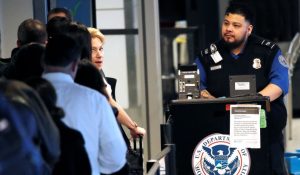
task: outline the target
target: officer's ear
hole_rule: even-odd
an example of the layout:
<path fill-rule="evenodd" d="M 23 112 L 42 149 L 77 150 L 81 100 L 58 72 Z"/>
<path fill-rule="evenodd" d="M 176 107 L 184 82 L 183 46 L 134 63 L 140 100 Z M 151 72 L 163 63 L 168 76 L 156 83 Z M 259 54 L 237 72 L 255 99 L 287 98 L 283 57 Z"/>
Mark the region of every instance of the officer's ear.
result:
<path fill-rule="evenodd" d="M 250 36 L 252 32 L 253 29 L 253 25 L 250 24 L 247 29 L 247 36 Z"/>

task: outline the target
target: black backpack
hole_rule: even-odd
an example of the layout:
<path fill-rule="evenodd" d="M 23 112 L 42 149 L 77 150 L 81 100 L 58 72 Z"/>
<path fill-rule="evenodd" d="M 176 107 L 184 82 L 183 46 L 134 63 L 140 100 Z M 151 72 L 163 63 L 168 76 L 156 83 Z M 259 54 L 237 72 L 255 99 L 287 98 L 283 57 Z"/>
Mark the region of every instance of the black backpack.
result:
<path fill-rule="evenodd" d="M 35 145 L 31 137 L 26 134 L 28 134 L 28 130 L 23 121 L 21 117 L 31 117 L 25 115 L 31 111 L 24 112 L 26 113 L 21 113 L 22 109 L 21 103 L 14 102 L 9 99 L 0 92 L 0 175 L 41 175 L 43 170 L 43 162 L 41 154 L 39 150 Z"/>

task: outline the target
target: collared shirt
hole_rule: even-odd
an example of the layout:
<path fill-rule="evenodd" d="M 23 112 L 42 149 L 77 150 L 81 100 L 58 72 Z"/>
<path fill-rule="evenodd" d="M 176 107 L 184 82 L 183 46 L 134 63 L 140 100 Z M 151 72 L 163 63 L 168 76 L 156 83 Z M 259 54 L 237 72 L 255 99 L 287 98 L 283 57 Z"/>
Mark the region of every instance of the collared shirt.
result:
<path fill-rule="evenodd" d="M 103 69 L 99 70 L 101 75 L 102 75 L 104 83 L 105 83 L 106 87 L 106 91 L 108 95 L 112 96 L 112 90 L 111 85 L 107 82 L 106 77 L 103 70 L 101 70 Z"/>
<path fill-rule="evenodd" d="M 97 175 L 101 172 L 106 174 L 110 174 L 119 170 L 126 164 L 126 154 L 127 148 L 111 108 L 108 103 L 106 98 L 98 92 L 87 87 L 74 83 L 74 81 L 70 75 L 63 73 L 47 73 L 42 76 L 52 83 L 56 90 L 57 96 L 58 96 L 57 105 L 63 108 L 65 112 L 65 116 L 63 120 L 68 126 L 78 130 L 81 132 L 85 140 L 85 145 L 90 161 L 93 175 Z"/>
<path fill-rule="evenodd" d="M 112 89 L 109 83 L 107 82 L 105 77 L 103 75 L 103 80 L 106 86 L 106 90 L 107 94 L 109 94 L 111 97 L 112 93 Z"/>

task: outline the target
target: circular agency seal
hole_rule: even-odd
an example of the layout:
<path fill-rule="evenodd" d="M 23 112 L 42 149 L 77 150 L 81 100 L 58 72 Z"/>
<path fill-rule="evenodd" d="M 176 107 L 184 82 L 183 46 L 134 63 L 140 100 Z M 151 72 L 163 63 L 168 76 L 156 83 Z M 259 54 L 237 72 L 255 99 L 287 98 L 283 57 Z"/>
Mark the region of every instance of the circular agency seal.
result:
<path fill-rule="evenodd" d="M 192 165 L 193 171 L 195 175 L 247 175 L 250 170 L 250 163 L 251 165 L 250 154 L 246 148 L 230 148 L 230 139 L 229 135 L 219 134 L 213 134 L 206 137 L 200 141 L 194 150 L 192 157 Z"/>

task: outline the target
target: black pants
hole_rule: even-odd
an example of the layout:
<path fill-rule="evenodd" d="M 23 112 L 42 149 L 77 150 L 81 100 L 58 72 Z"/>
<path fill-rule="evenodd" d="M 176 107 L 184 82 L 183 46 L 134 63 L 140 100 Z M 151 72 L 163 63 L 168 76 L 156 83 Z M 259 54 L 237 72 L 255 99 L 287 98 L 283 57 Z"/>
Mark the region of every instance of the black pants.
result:
<path fill-rule="evenodd" d="M 284 148 L 283 135 L 282 133 L 278 135 L 278 139 L 272 141 L 272 143 L 270 143 L 270 150 L 271 156 L 270 154 L 271 162 L 272 174 L 275 175 L 288 175 L 288 174 L 284 157 Z"/>

